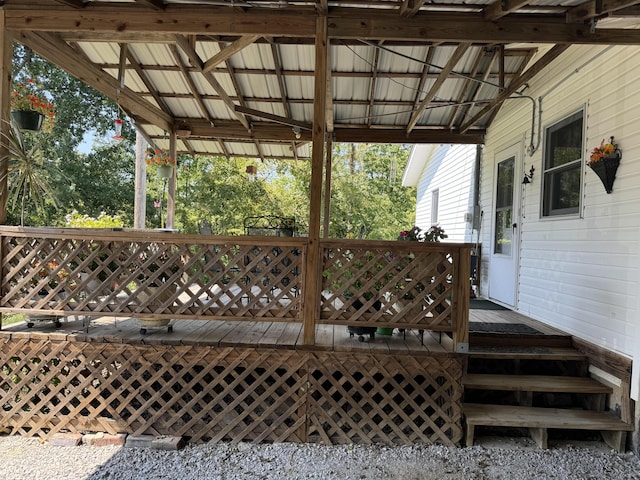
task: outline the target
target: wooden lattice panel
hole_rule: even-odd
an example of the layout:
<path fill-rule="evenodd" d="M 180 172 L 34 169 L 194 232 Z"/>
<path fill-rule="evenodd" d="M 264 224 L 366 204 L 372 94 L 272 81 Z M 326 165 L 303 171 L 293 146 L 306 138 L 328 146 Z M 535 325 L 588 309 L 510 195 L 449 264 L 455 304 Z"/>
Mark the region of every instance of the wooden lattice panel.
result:
<path fill-rule="evenodd" d="M 452 247 L 436 244 L 409 242 L 378 242 L 379 246 L 370 242 L 361 246 L 357 243 L 353 246 L 334 246 L 334 242 L 324 242 L 326 246 L 323 253 L 323 279 L 322 322 L 355 325 L 366 324 L 382 326 L 447 331 L 452 331 L 454 318 L 452 301 L 455 297 L 456 283 L 455 260 L 457 253 Z"/>
<path fill-rule="evenodd" d="M 78 432 L 89 430 L 116 433 L 171 435 L 189 436 L 195 442 L 203 439 L 263 442 L 304 441 L 305 419 L 306 355 L 294 351 L 214 349 L 203 347 L 142 346 L 69 342 L 32 341 L 26 338 L 2 342 L 0 362 L 4 373 L 0 382 L 0 426 L 9 427 L 14 435 L 37 436 L 46 439 L 63 430 Z"/>
<path fill-rule="evenodd" d="M 232 242 L 223 237 L 186 237 L 190 240 L 169 241 L 130 239 L 120 233 L 120 239 L 80 238 L 69 236 L 2 236 L 2 307 L 7 311 L 72 315 L 91 314 L 110 314 L 124 316 L 150 316 L 172 318 L 245 319 L 262 318 L 301 321 L 302 269 L 306 245 L 304 241 L 288 239 L 284 242 L 279 238 L 271 239 L 264 245 L 249 244 L 247 239 Z"/>
<path fill-rule="evenodd" d="M 461 359 L 453 357 L 429 357 L 366 355 L 325 353 L 312 356 L 309 373 L 310 388 L 309 395 L 309 440 L 325 444 L 357 443 L 411 444 L 417 442 L 433 444 L 457 445 L 462 438 L 461 421 L 462 414 Z"/>

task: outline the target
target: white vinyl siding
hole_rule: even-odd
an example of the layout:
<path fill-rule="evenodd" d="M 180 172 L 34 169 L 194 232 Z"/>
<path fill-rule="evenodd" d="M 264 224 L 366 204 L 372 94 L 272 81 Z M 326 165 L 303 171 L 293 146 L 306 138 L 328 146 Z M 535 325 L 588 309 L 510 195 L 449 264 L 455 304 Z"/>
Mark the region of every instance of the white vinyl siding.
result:
<path fill-rule="evenodd" d="M 640 290 L 640 137 L 637 132 L 640 125 L 640 58 L 637 47 L 613 47 L 573 46 L 530 82 L 525 94 L 535 99 L 542 97 L 542 129 L 584 108 L 584 157 L 603 140 L 614 136 L 623 154 L 611 195 L 606 193 L 596 174 L 582 162 L 582 199 L 579 214 L 572 217 L 542 218 L 541 205 L 542 184 L 540 176 L 534 176 L 532 182 L 521 189 L 520 244 L 520 263 L 517 291 L 517 311 L 604 347 L 640 360 L 640 319 L 637 300 Z M 492 211 L 495 153 L 508 145 L 519 143 L 525 151 L 532 137 L 536 143 L 537 132 L 531 132 L 532 103 L 524 100 L 507 100 L 488 132 L 481 170 L 481 206 L 486 213 Z M 528 171 L 532 164 L 538 172 L 542 172 L 543 144 L 532 156 L 525 155 L 519 172 Z M 491 220 L 485 215 L 482 227 L 482 243 L 489 246 L 491 237 Z M 483 256 L 484 274 L 490 274 L 490 258 Z M 637 394 L 638 370 L 634 374 Z"/>
<path fill-rule="evenodd" d="M 434 149 L 433 146 L 416 145 L 413 155 L 431 155 L 424 169 L 420 175 L 417 188 L 416 224 L 423 229 L 427 229 L 433 224 L 432 219 L 433 212 L 437 207 L 437 224 L 443 228 L 448 236 L 446 242 L 475 242 L 471 223 L 467 217 L 473 210 L 473 192 L 474 170 L 476 158 L 476 145 L 441 145 Z M 433 191 L 437 191 L 437 206 L 433 205 Z"/>

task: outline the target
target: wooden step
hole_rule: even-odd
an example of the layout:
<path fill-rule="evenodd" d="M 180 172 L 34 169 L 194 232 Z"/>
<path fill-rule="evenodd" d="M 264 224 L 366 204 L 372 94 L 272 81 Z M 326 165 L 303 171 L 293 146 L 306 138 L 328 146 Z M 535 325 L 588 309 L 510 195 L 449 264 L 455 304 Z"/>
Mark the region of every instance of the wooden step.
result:
<path fill-rule="evenodd" d="M 481 389 L 511 391 L 532 392 L 588 393 L 599 394 L 611 394 L 614 389 L 589 377 L 556 376 L 536 375 L 512 375 L 490 374 L 466 374 L 461 381 L 466 389 Z"/>
<path fill-rule="evenodd" d="M 470 346 L 468 354 L 470 358 L 501 359 L 513 360 L 518 359 L 549 360 L 574 361 L 582 361 L 586 360 L 586 355 L 573 348 L 543 347 L 508 347 Z"/>
<path fill-rule="evenodd" d="M 619 452 L 624 452 L 626 436 L 626 432 L 634 429 L 633 425 L 624 422 L 610 412 L 600 412 L 584 410 L 515 406 L 509 405 L 476 404 L 464 403 L 463 410 L 467 425 L 466 442 L 467 446 L 473 446 L 475 426 L 522 427 L 528 427 L 532 437 L 541 448 L 547 448 L 547 428 L 590 430 L 599 430 L 608 445 Z"/>

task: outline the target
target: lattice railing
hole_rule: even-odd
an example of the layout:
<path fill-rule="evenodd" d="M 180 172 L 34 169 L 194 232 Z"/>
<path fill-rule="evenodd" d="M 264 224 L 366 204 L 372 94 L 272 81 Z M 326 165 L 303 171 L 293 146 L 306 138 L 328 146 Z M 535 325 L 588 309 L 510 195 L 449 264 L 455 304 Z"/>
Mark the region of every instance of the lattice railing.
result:
<path fill-rule="evenodd" d="M 322 241 L 323 272 L 321 322 L 361 326 L 378 326 L 419 329 L 452 332 L 457 328 L 461 306 L 459 301 L 468 297 L 469 276 L 461 272 L 460 265 L 464 260 L 468 271 L 469 253 L 464 245 L 409 242 L 353 242 Z"/>
<path fill-rule="evenodd" d="M 461 438 L 462 359 L 455 356 L 393 356 L 354 355 L 293 350 L 270 350 L 160 345 L 156 346 L 58 341 L 0 334 L 0 425 L 16 435 L 35 436 L 46 439 L 60 431 L 95 432 L 188 436 L 195 442 L 202 440 L 268 442 L 373 443 L 427 443 L 458 444 Z"/>
<path fill-rule="evenodd" d="M 271 239 L 258 245 L 242 237 L 179 236 L 130 232 L 79 231 L 65 230 L 61 234 L 25 229 L 25 234 L 3 234 L 2 239 L 2 306 L 4 311 L 25 311 L 31 313 L 68 314 L 105 314 L 125 316 L 150 316 L 172 318 L 235 319 L 301 320 L 302 271 L 306 242 L 298 239 Z"/>

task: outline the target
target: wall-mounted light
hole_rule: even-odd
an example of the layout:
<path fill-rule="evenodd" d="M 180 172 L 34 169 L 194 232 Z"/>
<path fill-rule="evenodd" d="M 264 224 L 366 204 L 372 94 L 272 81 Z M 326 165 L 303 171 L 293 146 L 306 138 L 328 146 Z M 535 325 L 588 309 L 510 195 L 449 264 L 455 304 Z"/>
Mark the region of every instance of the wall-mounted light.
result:
<path fill-rule="evenodd" d="M 529 174 L 524 173 L 524 178 L 522 182 L 522 184 L 529 184 L 533 178 L 535 169 L 533 165 L 532 166 Z"/>
<path fill-rule="evenodd" d="M 292 129 L 293 132 L 295 136 L 295 138 L 299 140 L 301 137 L 301 128 L 297 126 L 294 126 Z"/>

